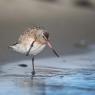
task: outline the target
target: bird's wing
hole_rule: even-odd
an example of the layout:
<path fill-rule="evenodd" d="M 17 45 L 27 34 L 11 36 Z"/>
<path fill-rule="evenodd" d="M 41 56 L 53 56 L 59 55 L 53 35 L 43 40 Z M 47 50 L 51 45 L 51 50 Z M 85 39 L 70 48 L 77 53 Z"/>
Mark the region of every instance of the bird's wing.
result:
<path fill-rule="evenodd" d="M 29 43 L 29 40 L 31 42 L 34 38 L 35 40 L 36 35 L 36 31 L 32 30 L 34 29 L 29 28 L 23 32 L 20 36 L 18 40 L 18 43 Z"/>

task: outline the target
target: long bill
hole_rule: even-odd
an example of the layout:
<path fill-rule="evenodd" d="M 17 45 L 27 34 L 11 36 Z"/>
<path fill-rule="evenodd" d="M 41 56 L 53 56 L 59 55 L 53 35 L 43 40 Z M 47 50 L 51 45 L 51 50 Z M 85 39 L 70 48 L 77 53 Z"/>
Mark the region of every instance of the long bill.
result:
<path fill-rule="evenodd" d="M 48 41 L 47 40 L 47 44 L 49 47 L 57 57 L 60 57 L 58 53 L 56 51 L 52 46 L 50 42 Z"/>

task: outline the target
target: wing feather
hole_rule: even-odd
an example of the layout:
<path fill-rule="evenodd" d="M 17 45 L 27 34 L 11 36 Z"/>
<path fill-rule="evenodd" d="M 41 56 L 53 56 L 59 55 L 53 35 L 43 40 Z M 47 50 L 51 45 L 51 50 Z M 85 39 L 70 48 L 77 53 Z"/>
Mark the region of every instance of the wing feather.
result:
<path fill-rule="evenodd" d="M 18 40 L 19 43 L 30 43 L 28 42 L 32 40 L 35 39 L 37 30 L 29 28 L 22 33 L 24 34 L 21 34 Z"/>

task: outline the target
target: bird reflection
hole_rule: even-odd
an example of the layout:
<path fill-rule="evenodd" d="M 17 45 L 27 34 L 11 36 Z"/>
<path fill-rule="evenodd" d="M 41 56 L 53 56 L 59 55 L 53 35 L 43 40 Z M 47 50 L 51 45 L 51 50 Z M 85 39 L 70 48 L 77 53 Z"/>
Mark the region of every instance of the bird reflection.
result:
<path fill-rule="evenodd" d="M 22 94 L 20 95 L 45 95 L 49 93 L 52 93 L 50 94 L 55 93 L 55 91 L 60 94 L 63 90 L 64 86 L 63 88 L 63 84 L 57 84 L 59 83 L 56 84 L 52 83 L 48 83 L 46 79 L 38 78 L 33 77 L 35 78 L 31 79 L 24 79 L 18 83 L 19 87 L 20 89 L 21 87 Z"/>
<path fill-rule="evenodd" d="M 21 89 L 22 89 L 22 93 L 25 93 L 20 95 L 32 95 L 30 94 L 35 95 L 45 95 L 45 87 L 46 89 L 44 79 L 43 81 L 40 79 L 32 78 L 34 79 L 25 79 L 19 82 L 21 83 L 18 84 Z"/>

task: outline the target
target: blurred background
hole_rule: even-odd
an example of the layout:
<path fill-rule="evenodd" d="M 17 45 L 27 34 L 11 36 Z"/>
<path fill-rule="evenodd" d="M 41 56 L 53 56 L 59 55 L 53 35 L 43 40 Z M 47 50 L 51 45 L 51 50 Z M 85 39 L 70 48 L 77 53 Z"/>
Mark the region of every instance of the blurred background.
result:
<path fill-rule="evenodd" d="M 95 0 L 0 0 L 0 62 L 1 64 L 4 63 L 12 61 L 18 61 L 23 59 L 27 59 L 30 58 L 23 55 L 17 53 L 8 48 L 8 46 L 16 42 L 20 34 L 28 28 L 34 26 L 39 26 L 47 30 L 50 34 L 50 39 L 54 47 L 59 53 L 61 55 L 67 55 L 79 53 L 89 52 L 89 50 L 87 48 L 88 45 L 93 44 L 95 43 Z M 39 58 L 50 57 L 54 57 L 54 56 L 50 49 L 47 47 L 42 53 L 37 56 Z"/>

